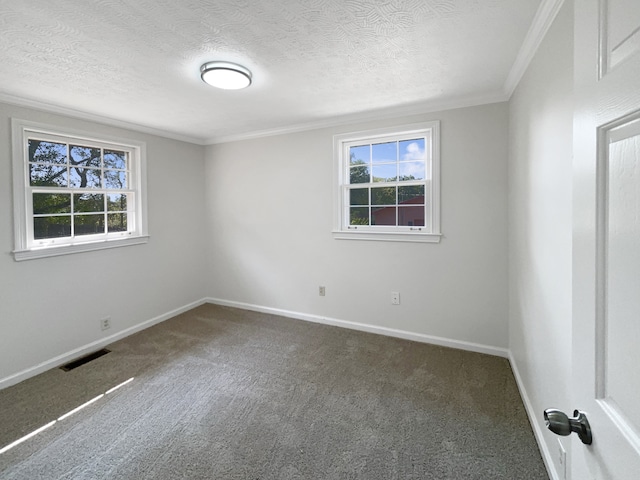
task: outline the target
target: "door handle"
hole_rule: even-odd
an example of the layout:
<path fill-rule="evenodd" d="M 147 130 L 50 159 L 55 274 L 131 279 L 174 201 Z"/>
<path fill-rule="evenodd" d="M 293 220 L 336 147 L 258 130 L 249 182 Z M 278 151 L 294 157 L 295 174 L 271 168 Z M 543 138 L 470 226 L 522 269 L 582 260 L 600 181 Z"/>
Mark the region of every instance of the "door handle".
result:
<path fill-rule="evenodd" d="M 568 417 L 564 412 L 556 409 L 547 409 L 543 412 L 546 425 L 553 433 L 563 436 L 568 436 L 573 432 L 577 433 L 583 444 L 592 445 L 592 434 L 590 426 L 585 413 L 574 409 L 573 418 Z"/>

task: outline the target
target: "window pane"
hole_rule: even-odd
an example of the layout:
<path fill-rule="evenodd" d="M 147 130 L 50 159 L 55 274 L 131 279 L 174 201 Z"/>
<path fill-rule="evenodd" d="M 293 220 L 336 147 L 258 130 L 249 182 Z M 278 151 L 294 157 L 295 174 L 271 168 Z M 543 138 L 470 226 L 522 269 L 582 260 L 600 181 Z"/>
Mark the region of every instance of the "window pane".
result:
<path fill-rule="evenodd" d="M 102 149 L 70 145 L 70 164 L 73 166 L 83 166 L 101 167 L 101 150 Z"/>
<path fill-rule="evenodd" d="M 365 183 L 369 183 L 370 180 L 369 169 L 367 166 L 356 166 L 350 168 L 350 183 L 353 184 Z"/>
<path fill-rule="evenodd" d="M 112 189 L 127 189 L 127 171 L 104 170 L 105 182 L 105 187 Z"/>
<path fill-rule="evenodd" d="M 338 238 L 358 238 L 358 232 L 371 232 L 371 240 L 379 234 L 381 240 L 403 241 L 438 242 L 438 238 L 420 234 L 427 233 L 439 233 L 439 194 L 439 178 L 430 178 L 439 171 L 440 161 L 437 145 L 439 125 L 436 121 L 384 129 L 375 129 L 334 136 L 334 163 L 338 181 L 335 202 L 339 232 Z"/>
<path fill-rule="evenodd" d="M 396 205 L 396 187 L 383 187 L 381 188 L 373 188 L 371 191 L 371 205 Z"/>
<path fill-rule="evenodd" d="M 423 137 L 419 139 L 411 140 L 407 140 L 399 142 L 400 161 L 425 160 L 425 142 Z"/>
<path fill-rule="evenodd" d="M 377 225 L 396 226 L 396 206 L 391 207 L 386 207 L 377 209 L 372 211 L 372 224 Z"/>
<path fill-rule="evenodd" d="M 100 171 L 96 169 L 80 168 L 75 167 L 70 169 L 69 186 L 73 188 L 98 188 L 101 186 Z"/>
<path fill-rule="evenodd" d="M 69 213 L 71 212 L 71 195 L 67 194 L 36 193 L 35 193 L 33 193 L 33 214 L 44 214 Z"/>
<path fill-rule="evenodd" d="M 30 172 L 30 186 L 46 186 L 67 187 L 68 176 L 67 173 L 67 167 L 63 165 L 64 166 L 49 164 L 29 164 Z"/>
<path fill-rule="evenodd" d="M 107 194 L 107 211 L 127 211 L 127 194 Z"/>
<path fill-rule="evenodd" d="M 398 225 L 405 226 L 425 226 L 425 208 L 422 206 L 399 206 L 398 209 Z"/>
<path fill-rule="evenodd" d="M 350 161 L 351 165 L 365 164 L 369 164 L 370 160 L 370 147 L 371 146 L 367 145 L 362 146 L 350 147 Z"/>
<path fill-rule="evenodd" d="M 365 207 L 350 207 L 350 225 L 369 225 L 369 208 Z"/>
<path fill-rule="evenodd" d="M 77 236 L 81 235 L 100 234 L 105 233 L 104 222 L 104 214 L 95 214 L 93 215 L 74 215 L 74 234 Z"/>
<path fill-rule="evenodd" d="M 105 168 L 122 169 L 127 169 L 127 152 L 118 151 L 112 150 L 104 150 L 104 164 Z"/>
<path fill-rule="evenodd" d="M 358 188 L 350 190 L 350 205 L 369 205 L 369 197 L 368 193 L 369 189 L 367 188 Z"/>
<path fill-rule="evenodd" d="M 393 162 L 397 162 L 397 142 L 387 142 L 389 143 L 373 144 L 372 147 L 372 162 L 376 163 L 387 162 L 385 163 Z"/>
<path fill-rule="evenodd" d="M 372 168 L 373 182 L 378 182 L 397 181 L 397 167 L 395 163 L 391 165 L 374 165 Z"/>
<path fill-rule="evenodd" d="M 72 133 L 68 130 L 60 131 L 53 125 L 16 121 L 11 126 L 16 142 L 15 174 L 12 178 L 15 192 L 15 211 L 23 213 L 16 218 L 16 233 L 15 260 L 20 260 L 79 251 L 99 249 L 109 246 L 146 242 L 146 206 L 140 201 L 146 199 L 146 150 L 143 143 L 104 138 L 97 132 L 93 134 Z M 357 143 L 366 146 L 372 142 L 365 140 Z M 113 240 L 114 244 L 102 245 L 106 240 Z M 341 176 L 348 178 L 344 169 Z M 369 187 L 365 184 L 354 187 Z"/>
<path fill-rule="evenodd" d="M 421 180 L 425 179 L 425 162 L 403 162 L 399 164 L 400 177 L 399 180 L 401 181 L 414 180 Z"/>
<path fill-rule="evenodd" d="M 104 194 L 74 194 L 74 212 L 104 212 Z"/>
<path fill-rule="evenodd" d="M 402 186 L 398 188 L 398 203 L 401 204 L 407 203 L 418 204 L 424 204 L 424 189 L 425 189 L 424 185 L 413 185 L 411 186 Z"/>
<path fill-rule="evenodd" d="M 108 232 L 116 232 L 127 231 L 127 213 L 109 213 L 107 216 L 108 228 Z"/>
<path fill-rule="evenodd" d="M 50 238 L 69 237 L 71 236 L 71 221 L 70 216 L 56 216 L 52 217 L 34 217 L 34 240 Z"/>
<path fill-rule="evenodd" d="M 67 164 L 67 145 L 58 143 L 29 139 L 28 141 L 29 161 L 34 162 L 40 162 L 62 164 Z"/>

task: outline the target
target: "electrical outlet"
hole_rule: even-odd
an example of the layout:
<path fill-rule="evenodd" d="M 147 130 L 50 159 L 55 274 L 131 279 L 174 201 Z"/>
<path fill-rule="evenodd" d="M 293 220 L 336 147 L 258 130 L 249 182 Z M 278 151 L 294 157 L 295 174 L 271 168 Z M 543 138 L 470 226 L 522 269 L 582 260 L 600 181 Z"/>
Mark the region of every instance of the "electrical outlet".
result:
<path fill-rule="evenodd" d="M 319 296 L 325 296 L 326 293 L 325 286 L 319 286 Z"/>
<path fill-rule="evenodd" d="M 394 305 L 399 305 L 400 303 L 400 293 L 398 292 L 391 292 L 391 303 Z"/>
<path fill-rule="evenodd" d="M 110 317 L 106 317 L 100 320 L 100 325 L 102 331 L 110 329 L 111 323 L 111 319 Z"/>
<path fill-rule="evenodd" d="M 558 452 L 559 472 L 561 480 L 566 480 L 567 476 L 566 453 L 566 451 L 563 446 L 560 440 L 557 438 L 558 444 Z"/>

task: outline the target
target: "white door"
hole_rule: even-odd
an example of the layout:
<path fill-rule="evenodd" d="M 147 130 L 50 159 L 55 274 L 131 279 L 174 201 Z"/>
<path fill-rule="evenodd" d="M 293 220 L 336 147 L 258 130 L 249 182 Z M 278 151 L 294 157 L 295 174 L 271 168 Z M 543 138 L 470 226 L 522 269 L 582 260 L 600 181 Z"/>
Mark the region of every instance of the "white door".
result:
<path fill-rule="evenodd" d="M 593 434 L 592 446 L 583 445 L 576 435 L 572 436 L 572 479 L 640 479 L 640 0 L 574 0 L 575 74 L 574 163 L 573 284 L 573 376 L 576 409 L 586 412 Z"/>

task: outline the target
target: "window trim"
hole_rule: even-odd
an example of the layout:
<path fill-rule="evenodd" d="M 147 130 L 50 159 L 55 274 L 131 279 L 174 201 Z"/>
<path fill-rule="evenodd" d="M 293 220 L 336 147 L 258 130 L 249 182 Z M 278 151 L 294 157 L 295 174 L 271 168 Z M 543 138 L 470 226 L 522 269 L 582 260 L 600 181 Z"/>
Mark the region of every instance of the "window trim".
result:
<path fill-rule="evenodd" d="M 440 121 L 431 121 L 391 127 L 373 129 L 334 135 L 333 139 L 334 147 L 334 227 L 331 233 L 335 239 L 349 239 L 354 240 L 415 242 L 424 243 L 439 243 L 442 236 L 440 228 Z M 424 135 L 429 129 L 431 133 L 431 183 L 430 187 L 431 197 L 428 201 L 430 206 L 431 222 L 431 231 L 425 231 L 416 227 L 402 226 L 392 227 L 394 231 L 387 228 L 376 231 L 375 227 L 370 226 L 353 228 L 348 228 L 346 216 L 346 183 L 348 166 L 346 148 L 349 143 L 361 141 L 371 142 L 391 136 Z"/>
<path fill-rule="evenodd" d="M 16 261 L 48 257 L 147 243 L 149 237 L 147 229 L 146 164 L 146 143 L 128 139 L 19 119 L 12 117 L 13 194 L 14 236 L 14 247 L 13 254 Z M 78 141 L 122 147 L 135 153 L 136 161 L 132 161 L 131 168 L 133 181 L 131 190 L 135 191 L 135 230 L 116 238 L 102 238 L 74 239 L 67 243 L 57 242 L 43 246 L 30 246 L 28 234 L 33 217 L 28 208 L 29 203 L 28 194 L 29 168 L 27 142 L 31 134 L 64 137 L 67 142 Z"/>

